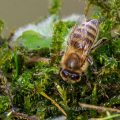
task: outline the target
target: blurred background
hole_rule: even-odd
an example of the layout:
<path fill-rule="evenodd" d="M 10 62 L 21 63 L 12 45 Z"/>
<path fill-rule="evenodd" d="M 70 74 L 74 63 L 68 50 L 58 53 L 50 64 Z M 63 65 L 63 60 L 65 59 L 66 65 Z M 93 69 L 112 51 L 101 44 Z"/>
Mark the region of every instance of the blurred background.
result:
<path fill-rule="evenodd" d="M 0 19 L 4 21 L 5 25 L 4 32 L 2 33 L 7 35 L 9 34 L 15 30 L 19 27 L 29 23 L 39 21 L 39 19 L 48 15 L 48 9 L 50 5 L 50 0 L 0 0 Z M 72 14 L 83 14 L 84 9 L 85 5 L 86 4 L 84 0 L 62 0 L 62 6 L 61 13 L 60 13 L 62 17 L 71 15 Z"/>

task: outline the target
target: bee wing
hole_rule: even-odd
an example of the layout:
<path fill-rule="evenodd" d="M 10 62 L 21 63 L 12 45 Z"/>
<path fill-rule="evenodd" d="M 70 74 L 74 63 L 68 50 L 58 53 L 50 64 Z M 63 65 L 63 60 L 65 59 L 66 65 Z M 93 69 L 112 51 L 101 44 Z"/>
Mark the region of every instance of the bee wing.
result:
<path fill-rule="evenodd" d="M 96 20 L 90 20 L 90 21 L 82 23 L 81 25 L 75 25 L 75 26 L 72 31 L 70 37 L 68 41 L 68 45 L 72 47 L 74 47 L 72 48 L 76 51 L 74 52 L 79 52 L 80 56 L 81 65 L 83 64 L 90 51 L 95 40 L 98 29 L 98 21 Z"/>
<path fill-rule="evenodd" d="M 74 46 L 76 49 L 79 49 L 83 51 L 84 49 L 87 50 L 88 48 L 86 47 L 89 47 L 89 42 L 92 42 L 87 38 L 88 36 L 87 28 L 83 23 L 82 25 L 78 25 L 74 26 L 74 27 L 71 33 L 68 41 L 68 45 Z"/>
<path fill-rule="evenodd" d="M 76 52 L 79 52 L 80 56 L 81 66 L 83 64 L 86 58 L 89 53 L 91 47 L 93 43 L 90 39 L 89 41 L 88 35 L 87 26 L 86 27 L 83 23 L 82 25 L 76 25 L 73 29 L 72 34 L 71 32 L 70 38 L 68 42 L 68 43 L 71 47 L 72 45 L 74 49 L 75 47 Z"/>

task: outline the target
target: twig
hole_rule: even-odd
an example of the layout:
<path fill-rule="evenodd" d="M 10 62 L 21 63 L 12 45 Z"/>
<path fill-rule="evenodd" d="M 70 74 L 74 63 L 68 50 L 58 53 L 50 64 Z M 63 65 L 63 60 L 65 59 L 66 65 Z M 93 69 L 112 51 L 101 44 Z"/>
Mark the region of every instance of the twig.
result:
<path fill-rule="evenodd" d="M 31 57 L 33 58 L 28 58 L 28 61 L 26 62 L 30 63 L 43 62 L 48 64 L 50 61 L 50 59 L 49 58 L 41 57 Z"/>
<path fill-rule="evenodd" d="M 84 108 L 92 109 L 99 110 L 103 112 L 103 111 L 107 111 L 120 113 L 120 110 L 118 109 L 110 108 L 98 106 L 86 104 L 84 103 L 79 103 L 80 106 Z"/>
<path fill-rule="evenodd" d="M 35 116 L 29 116 L 26 114 L 21 113 L 17 112 L 12 112 L 12 115 L 16 118 L 22 120 L 37 120 L 39 119 Z"/>
<path fill-rule="evenodd" d="M 47 95 L 46 93 L 42 92 L 40 94 L 51 101 L 62 113 L 66 116 L 67 116 L 66 112 L 63 110 L 64 109 L 60 107 L 58 103 L 54 102 L 56 101 L 54 100 Z"/>
<path fill-rule="evenodd" d="M 109 120 L 116 117 L 120 117 L 120 114 L 113 114 L 115 115 L 111 115 L 103 118 L 91 118 L 88 120 Z"/>

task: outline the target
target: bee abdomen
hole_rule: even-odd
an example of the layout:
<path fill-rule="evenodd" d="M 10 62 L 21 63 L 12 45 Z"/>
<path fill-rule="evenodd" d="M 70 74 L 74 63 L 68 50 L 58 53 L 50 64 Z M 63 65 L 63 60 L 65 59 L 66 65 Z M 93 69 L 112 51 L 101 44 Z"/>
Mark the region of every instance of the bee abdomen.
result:
<path fill-rule="evenodd" d="M 94 19 L 93 20 L 89 20 L 91 21 L 86 22 L 81 25 L 76 26 L 75 29 L 74 29 L 70 39 L 71 39 L 70 42 L 71 45 L 79 49 L 84 49 L 85 45 L 88 44 L 88 46 L 91 46 L 95 40 L 98 33 L 98 21 Z"/>
<path fill-rule="evenodd" d="M 87 24 L 86 26 L 87 28 L 92 30 L 93 32 L 97 33 L 97 30 L 95 26 L 93 25 Z"/>
<path fill-rule="evenodd" d="M 98 33 L 98 21 L 96 20 L 91 20 L 87 22 L 84 24 L 83 30 L 84 28 L 87 32 L 87 33 L 86 37 L 93 42 L 95 41 L 93 40 L 95 40 Z"/>

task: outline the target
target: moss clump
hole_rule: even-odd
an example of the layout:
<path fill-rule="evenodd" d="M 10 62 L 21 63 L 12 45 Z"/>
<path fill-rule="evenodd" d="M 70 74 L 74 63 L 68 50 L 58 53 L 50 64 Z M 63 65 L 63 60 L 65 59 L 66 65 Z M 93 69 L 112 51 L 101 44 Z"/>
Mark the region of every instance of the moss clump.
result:
<path fill-rule="evenodd" d="M 66 36 L 71 28 L 75 23 L 70 21 L 66 22 L 59 19 L 53 23 L 54 25 L 52 40 L 51 44 L 47 43 L 50 45 L 50 50 L 40 54 L 42 50 L 36 50 L 30 51 L 26 49 L 19 47 L 13 49 L 9 48 L 9 41 L 5 41 L 0 47 L 0 82 L 0 119 L 11 119 L 13 120 L 18 119 L 22 120 L 25 119 L 30 120 L 49 119 L 63 115 L 67 117 L 68 120 L 72 120 L 76 119 L 81 120 L 85 119 L 96 118 L 111 119 L 115 117 L 119 119 L 120 115 L 112 112 L 108 108 L 108 111 L 102 112 L 98 109 L 89 110 L 85 107 L 80 106 L 80 103 L 90 104 L 98 106 L 103 106 L 112 108 L 116 108 L 115 111 L 118 112 L 120 101 L 120 31 L 119 26 L 120 22 L 119 17 L 120 4 L 115 0 L 106 1 L 106 2 L 98 0 L 94 1 L 89 0 L 90 4 L 93 4 L 93 8 L 95 9 L 95 13 L 90 18 L 96 18 L 101 21 L 99 38 L 106 37 L 108 38 L 108 42 L 104 45 L 99 48 L 93 53 L 90 54 L 93 56 L 95 66 L 98 68 L 96 74 L 93 73 L 89 67 L 87 73 L 88 80 L 83 76 L 80 82 L 75 84 L 69 84 L 63 81 L 59 74 L 59 65 L 61 57 L 59 53 L 63 50 L 62 46 Z M 50 10 L 50 14 L 58 14 L 61 2 L 60 0 L 53 0 L 53 4 Z M 42 58 L 45 57 L 45 59 Z"/>

